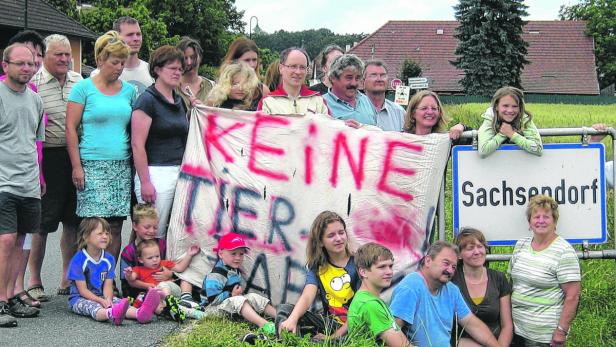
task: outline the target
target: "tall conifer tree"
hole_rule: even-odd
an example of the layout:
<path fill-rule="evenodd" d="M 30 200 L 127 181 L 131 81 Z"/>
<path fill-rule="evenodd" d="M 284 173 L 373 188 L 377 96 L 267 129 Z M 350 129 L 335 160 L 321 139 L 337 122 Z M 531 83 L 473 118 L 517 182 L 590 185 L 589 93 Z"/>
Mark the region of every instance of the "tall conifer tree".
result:
<path fill-rule="evenodd" d="M 456 12 L 455 16 L 460 24 L 456 31 L 455 37 L 459 39 L 459 44 L 455 52 L 458 57 L 452 64 L 465 72 L 465 76 L 460 82 L 466 94 L 491 96 L 499 88 L 506 85 L 521 87 L 521 73 L 524 67 L 528 62 L 525 58 L 528 44 L 522 39 L 523 26 L 527 23 L 521 18 L 527 15 L 527 7 L 522 0 L 461 0 L 454 8 Z"/>

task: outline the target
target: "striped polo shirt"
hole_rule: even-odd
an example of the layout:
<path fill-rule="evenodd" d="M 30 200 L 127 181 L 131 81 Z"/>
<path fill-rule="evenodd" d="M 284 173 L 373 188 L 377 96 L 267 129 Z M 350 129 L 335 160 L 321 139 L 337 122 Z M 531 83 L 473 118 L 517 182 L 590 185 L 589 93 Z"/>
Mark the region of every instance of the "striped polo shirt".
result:
<path fill-rule="evenodd" d="M 563 307 L 565 295 L 560 285 L 565 283 L 581 281 L 579 261 L 573 247 L 565 240 L 559 236 L 545 249 L 541 251 L 534 251 L 531 246 L 532 237 L 523 238 L 517 242 L 510 262 L 508 271 L 513 281 L 513 290 L 511 299 L 513 320 L 516 334 L 528 339 L 539 342 L 549 343 L 558 323 Z"/>
<path fill-rule="evenodd" d="M 73 85 L 83 79 L 81 75 L 69 69 L 64 86 L 60 85 L 59 81 L 42 66 L 38 72 L 34 76 L 31 81 L 37 86 L 39 94 L 43 101 L 43 107 L 48 116 L 48 122 L 46 127 L 44 147 L 66 147 L 66 142 L 65 133 L 67 101 Z"/>

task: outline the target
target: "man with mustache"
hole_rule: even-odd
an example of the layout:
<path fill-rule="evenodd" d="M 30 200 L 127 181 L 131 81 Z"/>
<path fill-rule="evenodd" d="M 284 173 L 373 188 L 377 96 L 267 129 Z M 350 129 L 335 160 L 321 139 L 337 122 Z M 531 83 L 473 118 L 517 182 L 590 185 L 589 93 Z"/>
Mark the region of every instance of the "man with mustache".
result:
<path fill-rule="evenodd" d="M 388 131 L 402 131 L 405 111 L 401 106 L 391 101 L 386 99 L 385 94 L 387 90 L 388 82 L 387 68 L 383 61 L 379 60 L 371 60 L 366 62 L 364 73 L 364 90 L 375 109 L 376 117 L 376 125 L 383 130 Z"/>
<path fill-rule="evenodd" d="M 328 72 L 328 76 L 331 82 L 332 86 L 330 90 L 325 96 L 327 103 L 334 118 L 345 120 L 354 120 L 362 124 L 377 125 L 375 110 L 367 96 L 357 90 L 362 78 L 364 68 L 364 64 L 356 55 L 350 54 L 345 54 L 336 58 L 332 64 Z"/>
<path fill-rule="evenodd" d="M 82 79 L 81 75 L 71 70 L 72 57 L 70 41 L 66 36 L 55 34 L 47 36 L 44 41 L 46 49 L 42 67 L 34 76 L 32 81 L 36 86 L 43 101 L 44 109 L 48 116 L 48 122 L 45 132 L 45 141 L 43 145 L 43 161 L 42 170 L 47 182 L 47 193 L 42 197 L 41 204 L 42 213 L 40 233 L 33 236 L 31 253 L 29 263 L 31 288 L 42 287 L 41 269 L 45 255 L 47 236 L 57 230 L 61 221 L 63 226 L 61 241 L 61 249 L 63 261 L 63 269 L 61 281 L 57 293 L 61 295 L 69 295 L 70 282 L 66 278 L 66 273 L 72 257 L 77 250 L 77 236 L 78 218 L 75 213 L 76 209 L 76 191 L 72 181 L 72 168 L 66 147 L 66 138 L 65 133 L 67 100 L 73 86 Z"/>
<path fill-rule="evenodd" d="M 472 313 L 465 302 L 458 287 L 449 281 L 455 272 L 459 253 L 457 246 L 445 241 L 438 240 L 431 245 L 419 265 L 418 271 L 408 274 L 395 288 L 392 296 L 391 309 L 397 323 L 406 333 L 407 338 L 414 344 L 420 347 L 437 346 L 449 346 L 455 316 L 459 323 L 470 334 L 472 338 L 483 346 L 500 346 L 498 342 L 487 326 Z"/>

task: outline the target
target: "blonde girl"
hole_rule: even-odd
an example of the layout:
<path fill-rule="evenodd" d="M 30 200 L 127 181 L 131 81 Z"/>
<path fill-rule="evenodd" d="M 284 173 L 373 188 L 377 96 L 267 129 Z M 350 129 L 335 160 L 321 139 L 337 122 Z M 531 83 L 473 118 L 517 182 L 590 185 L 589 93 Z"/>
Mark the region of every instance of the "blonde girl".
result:
<path fill-rule="evenodd" d="M 262 95 L 259 89 L 260 83 L 253 69 L 245 63 L 241 62 L 236 62 L 225 66 L 221 73 L 217 83 L 208 96 L 207 101 L 208 106 L 242 110 L 255 111 Z"/>

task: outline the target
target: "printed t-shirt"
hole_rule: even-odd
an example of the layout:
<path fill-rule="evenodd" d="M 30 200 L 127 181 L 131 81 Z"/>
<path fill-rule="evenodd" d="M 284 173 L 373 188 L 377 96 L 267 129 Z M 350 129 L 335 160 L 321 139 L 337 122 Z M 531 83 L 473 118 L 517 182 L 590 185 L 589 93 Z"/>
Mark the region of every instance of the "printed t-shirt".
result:
<path fill-rule="evenodd" d="M 306 285 L 311 284 L 316 285 L 319 289 L 319 294 L 324 302 L 328 306 L 323 309 L 341 323 L 346 322 L 348 309 L 356 291 L 359 287 L 359 278 L 353 260 L 352 256 L 343 269 L 330 263 L 316 271 L 311 270 L 307 274 L 306 281 Z M 323 289 L 326 293 L 321 293 Z"/>

